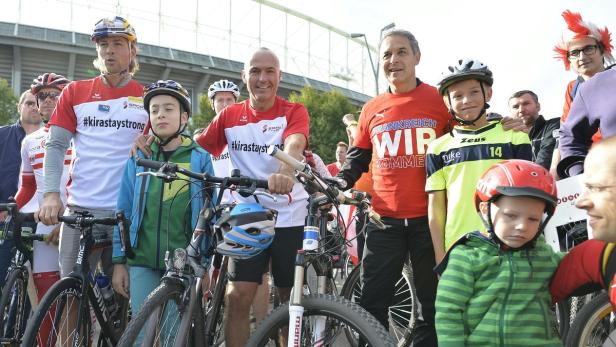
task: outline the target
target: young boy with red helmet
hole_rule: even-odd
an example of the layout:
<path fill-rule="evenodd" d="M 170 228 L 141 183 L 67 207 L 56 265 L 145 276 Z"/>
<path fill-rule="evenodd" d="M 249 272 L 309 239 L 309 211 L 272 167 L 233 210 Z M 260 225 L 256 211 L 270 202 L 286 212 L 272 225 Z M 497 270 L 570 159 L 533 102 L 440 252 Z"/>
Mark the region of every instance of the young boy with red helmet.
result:
<path fill-rule="evenodd" d="M 537 345 L 546 346 L 562 346 L 558 336 L 553 330 L 554 316 L 549 307 L 551 302 L 548 284 L 561 259 L 560 254 L 555 253 L 540 234 L 553 214 L 557 204 L 557 193 L 554 179 L 544 167 L 526 160 L 509 160 L 494 165 L 486 171 L 478 182 L 475 194 L 475 208 L 484 221 L 486 233 L 476 232 L 468 234 L 453 245 L 439 269 L 443 271 L 439 282 L 436 303 L 436 326 L 439 346 Z"/>

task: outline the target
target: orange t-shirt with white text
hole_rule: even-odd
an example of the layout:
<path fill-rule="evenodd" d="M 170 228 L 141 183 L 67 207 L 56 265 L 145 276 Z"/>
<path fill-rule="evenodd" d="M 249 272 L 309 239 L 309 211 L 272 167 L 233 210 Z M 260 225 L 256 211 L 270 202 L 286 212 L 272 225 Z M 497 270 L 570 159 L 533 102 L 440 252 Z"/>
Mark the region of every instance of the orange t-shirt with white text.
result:
<path fill-rule="evenodd" d="M 372 159 L 371 163 L 373 187 L 373 195 L 372 204 L 374 209 L 383 216 L 395 218 L 413 218 L 427 215 L 428 196 L 425 190 L 426 173 L 425 168 L 425 154 L 429 143 L 448 131 L 450 116 L 436 88 L 421 82 L 416 88 L 409 92 L 398 94 L 386 93 L 373 98 L 365 104 L 360 117 L 354 146 L 365 149 L 372 149 Z"/>

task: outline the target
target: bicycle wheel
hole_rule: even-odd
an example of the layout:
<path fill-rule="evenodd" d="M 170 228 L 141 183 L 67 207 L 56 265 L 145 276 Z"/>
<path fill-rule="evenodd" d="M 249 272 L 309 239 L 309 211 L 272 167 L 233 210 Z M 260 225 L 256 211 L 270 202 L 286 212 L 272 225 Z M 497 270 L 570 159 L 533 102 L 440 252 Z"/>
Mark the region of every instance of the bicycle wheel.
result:
<path fill-rule="evenodd" d="M 396 283 L 394 289 L 394 294 L 388 314 L 389 318 L 389 332 L 398 341 L 397 346 L 409 346 L 412 341 L 412 334 L 417 314 L 417 298 L 413 282 L 412 272 L 411 268 L 405 265 L 400 278 Z M 359 303 L 361 296 L 360 267 L 356 267 L 351 273 L 343 285 L 341 292 L 341 296 L 353 302 Z M 345 333 L 350 344 L 354 347 L 358 345 L 358 337 L 346 328 Z"/>
<path fill-rule="evenodd" d="M 81 294 L 81 284 L 80 280 L 70 277 L 62 279 L 52 286 L 45 295 L 27 325 L 23 340 L 23 346 L 37 346 L 37 337 L 41 339 L 38 346 L 89 346 L 91 342 L 91 317 L 88 299 Z"/>
<path fill-rule="evenodd" d="M 185 345 L 203 345 L 203 343 L 197 343 L 198 338 L 197 333 L 203 335 L 202 327 L 204 326 L 203 317 L 199 309 L 195 317 L 187 317 L 194 321 L 194 325 L 185 325 L 187 331 L 181 331 L 183 319 L 188 312 L 188 300 L 183 299 L 184 289 L 179 283 L 171 281 L 165 281 L 148 296 L 138 312 L 129 323 L 117 346 L 124 347 L 137 345 L 142 346 L 174 346 L 174 344 Z"/>
<path fill-rule="evenodd" d="M 569 330 L 566 342 L 566 347 L 591 346 L 616 346 L 616 318 L 607 293 L 604 292 L 592 299 L 589 303 L 585 304 L 577 314 Z"/>
<path fill-rule="evenodd" d="M 221 267 L 213 294 L 212 299 L 208 301 L 207 305 L 205 329 L 207 342 L 207 346 L 220 346 L 224 341 L 224 315 L 225 297 L 228 280 L 227 271 L 227 266 L 226 264 Z"/>
<path fill-rule="evenodd" d="M 392 347 L 396 345 L 392 338 L 377 320 L 361 307 L 341 297 L 328 295 L 309 295 L 302 298 L 302 304 L 304 308 L 302 323 L 302 338 L 300 342 L 300 346 L 309 346 L 320 345 L 331 346 L 344 341 L 344 337 L 337 333 L 339 326 L 344 326 L 355 334 L 366 340 L 369 346 L 378 347 L 385 346 Z M 282 305 L 269 315 L 251 336 L 247 342 L 247 346 L 275 346 L 281 334 L 286 337 L 286 327 L 289 321 L 289 305 Z M 315 321 L 325 319 L 325 328 L 323 336 L 316 342 L 312 333 Z"/>
<path fill-rule="evenodd" d="M 17 267 L 8 274 L 6 283 L 3 288 L 0 300 L 0 345 L 19 346 L 21 343 L 21 339 L 26 325 L 26 321 L 30 314 L 29 309 L 27 292 L 28 274 L 26 267 Z"/>

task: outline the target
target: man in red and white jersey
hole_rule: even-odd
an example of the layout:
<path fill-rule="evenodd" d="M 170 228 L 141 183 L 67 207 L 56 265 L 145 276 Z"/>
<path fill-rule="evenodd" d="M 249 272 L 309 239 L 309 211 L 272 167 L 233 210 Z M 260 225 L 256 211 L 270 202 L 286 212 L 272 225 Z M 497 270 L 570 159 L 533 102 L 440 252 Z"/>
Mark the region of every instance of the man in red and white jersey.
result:
<path fill-rule="evenodd" d="M 143 107 L 143 86 L 131 78 L 138 69 L 137 54 L 137 38 L 133 28 L 123 17 L 103 18 L 96 24 L 91 37 L 96 44 L 97 58 L 93 64 L 101 71 L 101 75 L 92 79 L 72 82 L 64 88 L 49 124 L 50 128 L 44 164 L 45 181 L 43 202 L 37 216 L 46 224 L 56 224 L 64 208 L 60 196 L 60 184 L 65 153 L 72 140 L 74 144 L 73 158 L 68 186 L 67 214 L 83 211 L 88 211 L 96 217 L 113 216 L 124 165 L 129 156 L 129 151 L 137 136 L 143 132 L 149 118 Z M 77 257 L 80 234 L 79 230 L 63 225 L 60 238 L 60 269 L 63 277 L 71 272 Z M 90 263 L 95 267 L 102 252 L 104 273 L 111 274 L 111 247 L 101 251 L 94 251 Z M 96 239 L 112 238 L 113 226 L 95 226 L 93 231 Z"/>
<path fill-rule="evenodd" d="M 24 206 L 33 202 L 36 210 L 43 200 L 44 172 L 43 166 L 47 139 L 49 131 L 48 127 L 41 127 L 40 129 L 26 136 L 22 142 L 21 151 L 21 184 L 15 197 L 16 203 L 23 212 Z M 34 240 L 33 249 L 33 259 L 32 270 L 33 280 L 36 290 L 36 299 L 40 301 L 49 288 L 60 278 L 57 243 L 60 229 L 60 225 L 45 225 L 39 222 L 36 229 L 36 234 L 50 234 L 47 243 Z M 31 93 L 35 96 L 38 109 L 44 123 L 48 123 L 57 103 L 61 91 L 70 82 L 64 76 L 53 73 L 46 73 L 35 78 L 31 87 Z M 69 148 L 66 152 L 60 187 L 62 203 L 66 203 L 66 185 L 68 181 L 70 164 L 73 150 Z M 50 329 L 51 320 L 43 323 L 37 341 L 47 341 Z"/>
<path fill-rule="evenodd" d="M 279 61 L 276 55 L 267 48 L 260 48 L 252 55 L 242 71 L 242 78 L 249 92 L 249 100 L 228 106 L 218 114 L 206 129 L 197 137 L 196 141 L 213 155 L 218 155 L 228 146 L 231 167 L 239 169 L 243 175 L 259 178 L 268 178 L 270 192 L 277 194 L 291 193 L 292 201 L 280 197 L 277 202 L 261 199 L 260 204 L 278 211 L 275 238 L 271 247 L 255 257 L 243 260 L 232 260 L 229 264 L 230 283 L 225 311 L 227 318 L 225 342 L 229 347 L 244 346 L 249 335 L 249 311 L 258 285 L 271 259 L 274 282 L 283 301 L 288 299 L 293 278 L 293 267 L 296 250 L 302 247 L 304 221 L 307 214 L 306 208 L 308 195 L 299 183 L 294 184 L 292 179 L 293 169 L 266 154 L 267 147 L 275 145 L 299 160 L 307 144 L 309 133 L 309 118 L 307 110 L 303 105 L 290 102 L 276 95 L 281 77 Z M 245 201 L 255 202 L 251 197 Z"/>
<path fill-rule="evenodd" d="M 412 264 L 418 299 L 420 303 L 420 312 L 413 335 L 413 346 L 438 346 L 434 324 L 437 278 L 432 269 L 435 265 L 434 252 L 428 222 L 428 195 L 424 189 L 426 180 L 425 153 L 429 143 L 447 132 L 450 116 L 436 88 L 416 79 L 415 66 L 419 63 L 421 55 L 418 43 L 413 34 L 405 30 L 395 30 L 385 33 L 380 45 L 380 54 L 383 71 L 389 85 L 388 91 L 368 101 L 362 109 L 353 145 L 348 151 L 346 162 L 337 176 L 346 181 L 346 186 L 351 187 L 370 166 L 372 170 L 373 189 L 372 206 L 382 217 L 387 229 L 379 230 L 372 222 L 368 225 L 362 265 L 362 280 L 363 286 L 360 304 L 377 318 L 385 327 L 389 326 L 387 309 L 394 295 L 394 284 L 400 277 L 405 259 L 409 257 Z"/>

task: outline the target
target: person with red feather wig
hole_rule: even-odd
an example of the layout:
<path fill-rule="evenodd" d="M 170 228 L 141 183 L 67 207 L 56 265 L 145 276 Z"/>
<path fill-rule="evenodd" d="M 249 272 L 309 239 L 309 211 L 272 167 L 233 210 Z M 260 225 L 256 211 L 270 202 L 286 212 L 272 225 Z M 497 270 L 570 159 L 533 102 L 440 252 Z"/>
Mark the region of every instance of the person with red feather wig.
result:
<path fill-rule="evenodd" d="M 565 95 L 561 124 L 565 123 L 570 112 L 571 105 L 580 85 L 598 73 L 612 67 L 615 62 L 612 52 L 611 35 L 606 26 L 602 28 L 591 22 L 584 20 L 580 13 L 566 10 L 561 14 L 568 26 L 561 40 L 554 48 L 555 58 L 562 61 L 567 71 L 571 69 L 577 74 L 577 78 L 568 83 Z M 559 150 L 555 149 L 553 156 L 550 172 L 554 177 L 559 178 L 556 168 L 561 160 L 561 154 Z M 601 139 L 601 134 L 598 130 L 592 137 L 592 141 L 595 142 Z"/>

